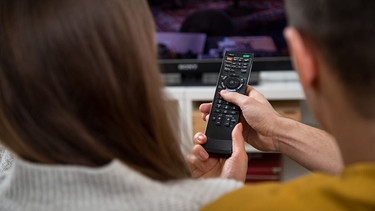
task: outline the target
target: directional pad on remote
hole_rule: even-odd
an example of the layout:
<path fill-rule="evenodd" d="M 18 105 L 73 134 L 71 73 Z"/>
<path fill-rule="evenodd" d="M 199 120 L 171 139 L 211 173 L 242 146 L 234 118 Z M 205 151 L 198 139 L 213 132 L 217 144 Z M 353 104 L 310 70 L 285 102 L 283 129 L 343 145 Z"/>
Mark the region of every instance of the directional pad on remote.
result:
<path fill-rule="evenodd" d="M 230 89 L 235 89 L 241 85 L 241 81 L 238 78 L 231 77 L 227 78 L 224 82 L 226 87 Z"/>

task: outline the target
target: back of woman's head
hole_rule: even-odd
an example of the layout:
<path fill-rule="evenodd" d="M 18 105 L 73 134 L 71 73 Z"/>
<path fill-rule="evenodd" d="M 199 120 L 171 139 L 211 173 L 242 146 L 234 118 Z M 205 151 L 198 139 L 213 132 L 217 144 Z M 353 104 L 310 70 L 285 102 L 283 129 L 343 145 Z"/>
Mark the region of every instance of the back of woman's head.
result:
<path fill-rule="evenodd" d="M 161 180 L 184 177 L 188 175 L 186 166 L 175 134 L 168 119 L 157 64 L 153 21 L 146 2 L 142 0 L 12 0 L 3 0 L 0 5 L 0 140 L 22 158 L 35 162 L 47 163 L 72 164 L 95 166 L 105 164 L 116 157 L 151 177 Z"/>

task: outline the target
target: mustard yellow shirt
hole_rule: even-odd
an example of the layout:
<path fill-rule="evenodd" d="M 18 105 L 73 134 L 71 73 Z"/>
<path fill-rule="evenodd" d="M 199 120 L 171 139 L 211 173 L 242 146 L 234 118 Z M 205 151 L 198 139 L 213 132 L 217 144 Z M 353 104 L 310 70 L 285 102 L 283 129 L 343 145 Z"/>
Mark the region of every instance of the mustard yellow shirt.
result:
<path fill-rule="evenodd" d="M 333 176 L 320 173 L 313 173 L 290 182 L 286 183 L 268 183 L 248 185 L 227 194 L 207 206 L 203 207 L 203 210 L 231 210 L 235 211 L 242 210 L 319 210 L 327 211 L 338 210 L 375 210 L 375 163 L 362 163 L 355 164 L 345 168 L 340 176 Z"/>

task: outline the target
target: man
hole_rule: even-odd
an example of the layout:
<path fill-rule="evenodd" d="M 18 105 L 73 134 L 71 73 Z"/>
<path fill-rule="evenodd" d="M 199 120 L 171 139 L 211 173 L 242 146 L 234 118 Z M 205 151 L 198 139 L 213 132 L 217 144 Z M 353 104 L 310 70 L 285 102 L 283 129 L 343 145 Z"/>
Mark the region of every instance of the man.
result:
<path fill-rule="evenodd" d="M 310 109 L 322 127 L 327 133 L 279 116 L 260 93 L 249 87 L 248 96 L 222 91 L 221 94 L 224 99 L 240 106 L 245 120 L 243 133 L 252 145 L 261 150 L 282 152 L 314 171 L 314 173 L 284 184 L 274 183 L 255 185 L 248 185 L 225 196 L 207 206 L 205 210 L 248 210 L 252 209 L 257 210 L 316 210 L 324 208 L 328 210 L 375 210 L 375 60 L 373 56 L 375 52 L 375 1 L 363 0 L 352 1 L 346 0 L 286 0 L 289 25 L 285 30 L 285 35 Z M 236 127 L 233 132 L 233 155 L 226 160 L 210 158 L 200 145 L 206 141 L 206 137 L 200 132 L 195 137 L 196 145 L 189 160 L 195 177 L 208 177 L 217 176 L 235 178 L 240 178 L 243 170 L 234 170 L 233 164 L 244 159 L 243 152 L 242 137 L 237 135 L 241 127 Z M 209 104 L 203 104 L 200 108 L 205 118 L 209 110 Z"/>

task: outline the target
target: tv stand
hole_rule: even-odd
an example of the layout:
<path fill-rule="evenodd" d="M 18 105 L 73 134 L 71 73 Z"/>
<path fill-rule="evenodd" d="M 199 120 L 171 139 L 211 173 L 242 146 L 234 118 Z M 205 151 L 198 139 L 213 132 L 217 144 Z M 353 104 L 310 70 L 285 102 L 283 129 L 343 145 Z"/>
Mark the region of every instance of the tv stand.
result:
<path fill-rule="evenodd" d="M 215 86 L 217 81 L 217 78 L 219 73 L 217 72 L 211 72 L 191 73 L 181 72 L 179 73 L 162 73 L 162 78 L 166 86 Z M 261 72 L 252 72 L 250 78 L 249 85 L 256 85 L 259 83 L 260 73 Z"/>
<path fill-rule="evenodd" d="M 215 86 L 221 65 L 221 59 L 169 59 L 165 60 L 160 60 L 161 75 L 164 82 L 166 86 Z M 260 76 L 261 72 L 279 71 L 281 72 L 293 70 L 290 59 L 289 57 L 280 57 L 276 58 L 255 58 L 254 60 L 249 85 L 258 85 L 260 82 Z"/>

